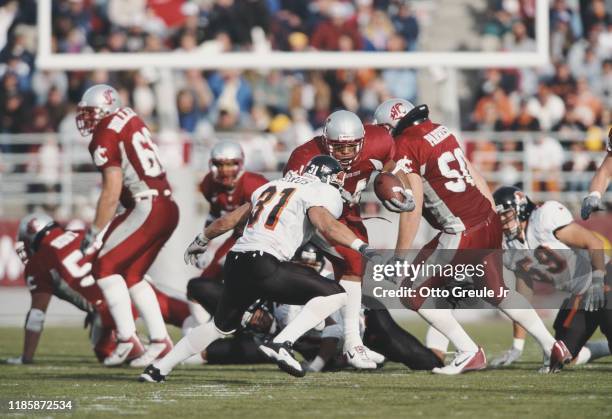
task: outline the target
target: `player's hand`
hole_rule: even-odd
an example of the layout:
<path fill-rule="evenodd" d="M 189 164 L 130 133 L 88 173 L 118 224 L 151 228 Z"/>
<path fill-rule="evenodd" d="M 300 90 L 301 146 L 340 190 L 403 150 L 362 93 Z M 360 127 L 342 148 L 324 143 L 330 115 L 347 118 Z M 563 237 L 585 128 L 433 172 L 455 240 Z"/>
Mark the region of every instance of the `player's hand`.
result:
<path fill-rule="evenodd" d="M 521 356 L 523 351 L 517 348 L 512 347 L 501 355 L 492 360 L 489 364 L 493 367 L 508 366 L 517 361 Z"/>
<path fill-rule="evenodd" d="M 189 245 L 184 254 L 184 260 L 186 264 L 190 264 L 197 267 L 198 256 L 206 251 L 208 244 L 210 240 L 202 233 L 199 233 L 195 238 L 191 244 Z"/>
<path fill-rule="evenodd" d="M 592 278 L 592 282 L 589 288 L 584 295 L 584 307 L 586 311 L 595 311 L 601 309 L 605 304 L 604 281 L 604 273 L 601 271 L 594 271 Z"/>
<path fill-rule="evenodd" d="M 97 236 L 99 232 L 97 228 L 96 227 L 92 225 L 89 229 L 86 230 L 85 235 L 81 243 L 80 248 L 81 252 L 85 253 L 95 242 Z"/>
<path fill-rule="evenodd" d="M 369 244 L 365 243 L 359 247 L 359 253 L 364 257 L 370 261 L 374 263 L 381 263 L 383 262 L 383 258 L 378 250 L 371 248 Z"/>
<path fill-rule="evenodd" d="M 398 213 L 405 212 L 409 212 L 414 210 L 416 205 L 412 193 L 408 190 L 402 188 L 399 192 L 404 198 L 403 202 L 397 199 L 398 198 L 393 198 L 389 200 L 382 201 L 383 206 L 389 211 Z"/>
<path fill-rule="evenodd" d="M 581 212 L 581 216 L 584 221 L 589 218 L 592 212 L 602 210 L 604 209 L 603 205 L 601 201 L 601 196 L 598 192 L 594 192 L 585 197 L 582 203 Z"/>

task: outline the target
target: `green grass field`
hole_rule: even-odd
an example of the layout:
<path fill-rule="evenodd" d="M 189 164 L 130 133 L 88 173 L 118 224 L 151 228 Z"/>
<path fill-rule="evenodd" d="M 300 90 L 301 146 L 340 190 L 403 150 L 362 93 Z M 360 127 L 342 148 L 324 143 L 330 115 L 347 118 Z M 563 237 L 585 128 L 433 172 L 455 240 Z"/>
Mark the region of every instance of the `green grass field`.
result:
<path fill-rule="evenodd" d="M 80 418 L 113 416 L 118 415 L 161 417 L 376 417 L 547 418 L 595 418 L 612 416 L 612 359 L 580 367 L 568 368 L 558 375 L 538 375 L 540 355 L 535 343 L 529 342 L 522 362 L 509 369 L 481 372 L 452 377 L 442 377 L 423 372 L 412 372 L 400 364 L 386 364 L 382 370 L 371 372 L 312 373 L 301 379 L 291 377 L 271 365 L 237 366 L 207 366 L 176 369 L 166 383 L 159 385 L 138 383 L 136 379 L 140 371 L 127 368 L 110 369 L 99 366 L 90 350 L 85 331 L 78 328 L 49 328 L 44 331 L 35 365 L 19 366 L 0 365 L 0 398 L 3 404 L 0 417 L 16 417 L 17 413 L 7 415 L 6 405 L 8 400 L 25 399 L 72 399 L 76 405 L 71 414 Z M 483 344 L 490 358 L 504 349 L 511 337 L 508 323 L 497 322 L 467 326 L 468 332 Z M 17 328 L 0 328 L 0 359 L 19 354 L 22 342 L 22 330 Z M 421 338 L 424 333 L 423 325 L 410 328 Z M 51 416 L 47 413 L 18 414 L 22 417 Z M 50 414 L 56 417 L 67 417 L 67 414 Z M 504 342 L 499 342 L 499 336 L 505 336 Z"/>

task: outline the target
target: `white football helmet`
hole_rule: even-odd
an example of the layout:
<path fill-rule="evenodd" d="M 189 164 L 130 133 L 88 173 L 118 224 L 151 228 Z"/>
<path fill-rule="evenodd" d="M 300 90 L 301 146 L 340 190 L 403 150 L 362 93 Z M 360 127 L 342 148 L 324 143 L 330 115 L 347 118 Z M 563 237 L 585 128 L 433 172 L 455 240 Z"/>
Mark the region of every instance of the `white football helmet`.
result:
<path fill-rule="evenodd" d="M 398 98 L 393 98 L 385 101 L 377 107 L 374 113 L 374 124 L 380 125 L 386 128 L 390 132 L 395 128 L 400 120 L 411 110 L 415 107 L 412 103 L 406 100 Z"/>
<path fill-rule="evenodd" d="M 76 123 L 81 135 L 86 136 L 91 134 L 100 120 L 118 110 L 121 106 L 121 101 L 118 92 L 111 86 L 103 84 L 99 84 L 91 87 L 85 91 L 82 98 L 77 107 Z"/>
<path fill-rule="evenodd" d="M 365 135 L 365 129 L 359 117 L 355 114 L 349 111 L 343 110 L 338 110 L 329 115 L 326 121 L 323 134 L 324 141 L 330 155 L 340 162 L 344 169 L 348 169 L 358 156 L 362 148 Z"/>
<path fill-rule="evenodd" d="M 212 173 L 214 180 L 226 187 L 230 188 L 234 186 L 236 181 L 242 175 L 244 164 L 244 153 L 242 147 L 237 143 L 229 141 L 223 141 L 216 144 L 211 151 L 211 156 L 209 162 L 209 167 Z"/>
<path fill-rule="evenodd" d="M 15 249 L 22 261 L 25 263 L 29 257 L 36 252 L 40 234 L 45 231 L 56 223 L 49 215 L 42 213 L 28 214 L 20 220 L 16 240 Z"/>

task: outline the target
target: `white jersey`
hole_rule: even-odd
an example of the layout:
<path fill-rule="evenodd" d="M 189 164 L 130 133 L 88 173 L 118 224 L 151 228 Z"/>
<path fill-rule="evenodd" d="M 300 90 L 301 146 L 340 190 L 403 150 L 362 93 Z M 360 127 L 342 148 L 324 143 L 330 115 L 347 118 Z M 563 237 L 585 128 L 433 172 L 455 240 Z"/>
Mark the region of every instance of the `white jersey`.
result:
<path fill-rule="evenodd" d="M 517 239 L 510 241 L 504 240 L 503 247 L 511 251 L 504 251 L 504 265 L 510 270 L 523 273 L 524 279 L 551 283 L 556 289 L 576 294 L 582 293 L 590 283 L 591 271 L 590 257 L 587 251 L 582 249 L 572 249 L 557 238 L 554 233 L 559 229 L 573 222 L 573 217 L 568 209 L 557 201 L 548 201 L 533 210 L 528 221 L 525 234 L 527 240 L 523 242 Z"/>
<path fill-rule="evenodd" d="M 281 261 L 287 261 L 291 259 L 299 247 L 310 239 L 315 230 L 307 215 L 307 210 L 312 207 L 319 206 L 326 208 L 334 218 L 339 218 L 342 212 L 343 204 L 339 190 L 328 184 L 321 182 L 318 178 L 306 175 L 302 176 L 289 173 L 282 179 L 272 181 L 258 188 L 251 196 L 252 204 L 251 215 L 242 235 L 231 250 L 236 252 L 261 251 L 273 255 Z"/>

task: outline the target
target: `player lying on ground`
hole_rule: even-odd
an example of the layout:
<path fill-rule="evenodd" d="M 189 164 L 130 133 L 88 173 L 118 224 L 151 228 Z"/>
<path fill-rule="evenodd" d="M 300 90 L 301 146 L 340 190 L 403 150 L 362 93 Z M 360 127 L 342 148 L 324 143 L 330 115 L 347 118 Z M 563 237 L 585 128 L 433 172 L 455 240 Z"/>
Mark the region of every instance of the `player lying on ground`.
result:
<path fill-rule="evenodd" d="M 605 209 L 605 205 L 602 201 L 602 197 L 605 193 L 612 177 L 612 127 L 608 133 L 607 150 L 607 154 L 591 181 L 589 189 L 590 193 L 583 201 L 581 211 L 581 216 L 584 220 L 588 219 L 593 211 L 597 211 Z"/>
<path fill-rule="evenodd" d="M 392 138 L 384 128 L 376 125 L 363 125 L 358 116 L 346 110 L 339 110 L 329 115 L 326 121 L 323 134 L 310 140 L 293 151 L 284 169 L 283 174 L 293 171 L 300 173 L 308 162 L 317 155 L 326 154 L 338 160 L 346 174 L 345 183 L 341 192 L 344 202 L 343 209 L 339 221 L 344 224 L 363 241 L 368 241 L 367 230 L 360 215 L 360 205 L 361 194 L 366 187 L 369 179 L 373 173 L 394 166 L 393 158 L 394 146 Z M 372 369 L 384 361 L 384 357 L 363 345 L 359 332 L 359 313 L 361 309 L 361 286 L 364 264 L 360 253 L 345 246 L 335 246 L 335 253 L 341 257 L 331 257 L 334 270 L 334 276 L 347 293 L 348 303 L 343 309 L 344 328 L 347 338 L 344 343 L 344 351 L 347 355 L 350 363 L 357 368 Z M 404 201 L 395 200 L 382 202 L 389 210 L 399 212 L 412 210 L 414 206 L 411 197 L 407 191 L 402 190 Z"/>
<path fill-rule="evenodd" d="M 10 363 L 32 363 L 44 323 L 46 311 L 53 295 L 67 301 L 87 314 L 86 323 L 91 325 L 91 340 L 94 351 L 100 362 L 112 353 L 117 345 L 115 333 L 115 324 L 100 289 L 91 276 L 91 267 L 97 255 L 92 251 L 84 256 L 80 249 L 80 244 L 85 231 L 73 231 L 64 229 L 50 217 L 44 214 L 32 214 L 25 217 L 20 221 L 17 240 L 17 251 L 25 265 L 24 273 L 31 296 L 31 306 L 26 319 L 23 351 L 21 356 L 9 360 Z M 162 308 L 163 320 L 178 327 L 194 326 L 198 323 L 191 315 L 190 306 L 184 301 L 173 298 L 153 287 L 157 300 Z M 137 312 L 133 309 L 130 315 Z"/>
<path fill-rule="evenodd" d="M 429 118 L 429 111 L 426 105 L 415 106 L 404 100 L 403 107 L 407 112 L 398 120 L 394 120 L 395 155 L 396 167 L 394 171 L 413 192 L 416 207 L 414 211 L 401 213 L 396 251 L 396 255 L 401 259 L 402 252 L 410 250 L 422 216 L 440 232 L 417 256 L 412 264 L 426 263 L 432 254 L 437 257 L 445 250 L 446 263 L 484 264 L 484 277 L 474 278 L 475 289 L 488 290 L 493 296 L 486 299 L 528 330 L 538 341 L 546 354 L 551 356 L 551 369 L 556 370 L 572 358 L 562 341 L 555 341 L 537 314 L 530 306 L 523 296 L 506 288 L 503 282 L 501 252 L 493 249 L 501 249 L 502 239 L 502 228 L 499 216 L 495 212 L 493 199 L 485 181 L 466 158 L 456 138 L 445 126 L 434 123 Z M 401 286 L 417 291 L 413 295 L 402 299 L 402 303 L 408 308 L 414 310 L 451 341 L 457 350 L 455 358 L 446 367 L 433 369 L 434 373 L 451 375 L 486 368 L 486 358 L 484 352 L 468 335 L 454 317 L 450 310 L 424 307 L 427 293 L 421 293 L 421 289 L 442 289 L 449 280 L 442 277 L 429 277 L 422 275 L 416 278 L 405 278 Z M 469 250 L 485 250 L 470 260 L 470 255 L 478 253 Z M 457 250 L 450 257 L 448 250 Z"/>
<path fill-rule="evenodd" d="M 568 209 L 557 201 L 548 201 L 538 207 L 517 187 L 500 187 L 493 195 L 502 220 L 504 231 L 504 265 L 515 274 L 517 291 L 529 297 L 533 294 L 533 288 L 539 283 L 552 285 L 556 289 L 570 294 L 559 311 L 554 323 L 555 337 L 565 343 L 575 359 L 588 355 L 580 354 L 581 350 L 598 326 L 612 346 L 612 311 L 605 309 L 605 300 L 610 301 L 610 275 L 605 275 L 603 243 L 594 233 L 576 223 Z M 514 346 L 491 364 L 496 365 L 509 365 L 518 359 L 522 352 L 526 333 L 519 325 L 514 324 Z M 605 355 L 598 345 L 592 345 L 596 355 Z M 585 249 L 589 254 L 582 254 L 575 249 Z M 544 370 L 549 366 L 545 361 Z"/>
<path fill-rule="evenodd" d="M 99 254 L 92 266 L 92 274 L 102 291 L 116 325 L 119 342 L 115 351 L 103 363 L 108 366 L 119 365 L 130 359 L 133 366 L 144 366 L 168 351 L 172 346 L 154 291 L 143 278 L 178 224 L 179 212 L 178 207 L 172 198 L 172 192 L 150 132 L 143 122 L 131 108 L 122 107 L 117 91 L 109 85 L 93 85 L 86 91 L 78 105 L 76 118 L 77 126 L 83 136 L 91 135 L 89 150 L 95 165 L 102 174 L 102 190 L 98 201 L 94 220 L 81 245 L 81 250 L 85 250 L 100 236 L 102 243 Z M 145 351 L 137 335 L 131 311 L 132 301 L 137 308 L 148 330 L 151 343 Z M 119 201 L 125 210 L 117 215 Z"/>
<path fill-rule="evenodd" d="M 329 156 L 316 156 L 306 167 L 302 175 L 291 174 L 260 187 L 253 195 L 252 202 L 218 219 L 201 232 L 185 252 L 186 262 L 194 263 L 199 254 L 205 251 L 207 241 L 233 228 L 248 219 L 243 234 L 227 256 L 224 268 L 225 276 L 223 292 L 213 320 L 192 330 L 168 355 L 146 368 L 140 378 L 144 381 L 161 381 L 178 363 L 203 350 L 216 339 L 232 334 L 238 327 L 246 309 L 258 299 L 265 299 L 280 303 L 305 305 L 299 315 L 271 341 L 258 347 L 281 368 L 297 377 L 306 374 L 292 353 L 292 345 L 299 337 L 346 304 L 346 293 L 341 286 L 322 277 L 309 268 L 297 266 L 289 261 L 301 245 L 310 239 L 315 229 L 324 234 L 330 241 L 350 247 L 364 254 L 369 254 L 368 245 L 354 235 L 347 227 L 335 219 L 341 215 L 342 203 L 339 190 L 342 186 L 345 174 L 338 162 Z"/>
<path fill-rule="evenodd" d="M 384 306 L 362 311 L 361 322 L 361 333 L 365 343 L 384 355 L 389 360 L 403 363 L 414 370 L 429 370 L 442 365 L 437 357 L 414 337 L 395 323 Z M 262 331 L 262 324 L 269 323 L 273 327 L 264 331 L 274 336 L 276 330 L 285 326 L 298 314 L 302 307 L 293 305 L 272 305 L 270 310 L 247 311 L 249 320 L 242 323 L 248 326 L 241 328 L 233 339 L 220 339 L 214 342 L 203 352 L 194 356 L 193 363 L 252 363 L 261 362 L 261 357 L 256 350 L 257 346 L 255 337 Z M 302 365 L 304 370 L 312 372 L 324 370 L 337 370 L 347 366 L 342 352 L 344 333 L 340 310 L 296 341 L 293 348 L 306 360 Z M 188 287 L 188 298 L 199 302 L 209 312 L 215 313 L 223 287 L 220 281 L 198 278 L 190 280 Z M 325 261 L 321 250 L 307 242 L 297 251 L 293 261 L 314 270 L 324 277 L 333 278 L 332 274 L 323 269 Z M 272 315 L 275 321 L 274 325 L 269 322 L 262 322 L 256 319 L 266 318 Z M 251 325 L 255 319 L 256 326 Z"/>

